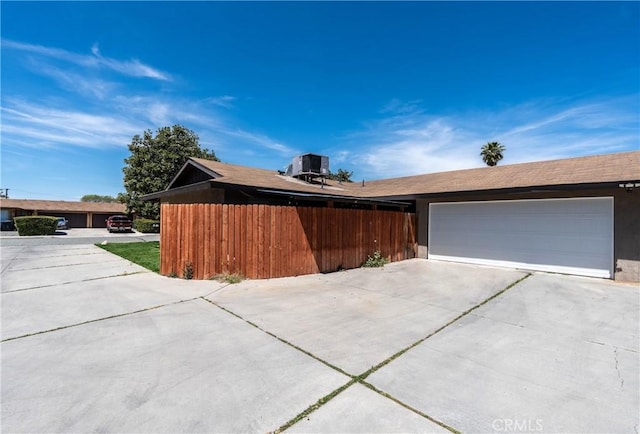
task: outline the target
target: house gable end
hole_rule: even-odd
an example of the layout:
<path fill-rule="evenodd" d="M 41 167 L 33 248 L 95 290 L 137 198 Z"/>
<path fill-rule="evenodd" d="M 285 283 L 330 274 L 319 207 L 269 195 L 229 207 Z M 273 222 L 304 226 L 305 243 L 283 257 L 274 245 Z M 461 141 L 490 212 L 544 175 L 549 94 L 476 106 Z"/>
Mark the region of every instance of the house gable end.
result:
<path fill-rule="evenodd" d="M 220 177 L 221 175 L 203 166 L 192 160 L 188 160 L 168 185 L 166 189 L 167 190 L 194 184 Z"/>

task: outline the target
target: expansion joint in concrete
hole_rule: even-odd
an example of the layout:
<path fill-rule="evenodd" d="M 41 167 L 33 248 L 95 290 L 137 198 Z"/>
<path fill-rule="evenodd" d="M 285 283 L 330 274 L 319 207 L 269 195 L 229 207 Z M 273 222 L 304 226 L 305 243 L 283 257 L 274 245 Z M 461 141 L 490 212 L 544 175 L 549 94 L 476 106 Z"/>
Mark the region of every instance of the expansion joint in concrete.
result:
<path fill-rule="evenodd" d="M 386 393 L 381 391 L 363 380 L 367 376 L 359 375 L 353 375 L 332 364 L 310 352 L 280 337 L 273 333 L 250 321 L 238 314 L 204 297 L 199 297 L 233 316 L 254 327 L 266 334 L 295 349 L 336 371 L 351 378 L 349 382 L 321 398 L 315 403 L 311 405 L 282 426 L 273 431 L 274 434 L 283 432 L 321 407 L 350 387 L 354 384 L 359 383 L 384 397 L 393 401 L 407 409 L 441 426 L 454 433 L 458 433 L 458 431 L 428 415 L 415 409 Z"/>
<path fill-rule="evenodd" d="M 265 329 L 215 302 L 208 299 L 204 296 L 200 298 L 268 335 L 316 360 L 334 370 L 352 378 L 349 382 L 321 398 L 282 426 L 276 429 L 273 433 L 281 433 L 320 408 L 354 384 L 359 383 L 371 390 L 428 420 L 454 433 L 460 433 L 456 429 L 412 407 L 364 380 L 378 370 L 405 353 L 456 322 L 478 308 L 504 293 L 529 277 L 530 273 L 515 281 L 486 299 L 467 310 L 430 334 L 422 338 L 359 375 L 351 375 L 338 367 Z"/>
<path fill-rule="evenodd" d="M 47 285 L 38 286 L 6 291 L 2 292 L 2 294 L 7 294 L 17 292 L 27 291 L 28 290 L 45 288 L 55 286 L 86 282 L 99 280 L 132 275 L 146 273 L 151 272 L 147 270 L 142 270 L 140 271 L 126 272 L 118 274 L 86 279 L 67 282 L 64 282 Z"/>
<path fill-rule="evenodd" d="M 315 403 L 306 408 L 306 409 L 284 424 L 272 432 L 273 434 L 277 434 L 285 431 L 321 407 L 357 382 L 355 379 L 352 379 L 347 383 L 321 398 Z"/>
<path fill-rule="evenodd" d="M 34 270 L 52 269 L 59 268 L 63 268 L 71 266 L 88 265 L 94 264 L 90 262 L 80 262 L 76 263 L 72 263 L 57 265 L 48 265 L 37 267 L 33 267 L 25 269 L 14 269 L 10 271 L 21 272 L 19 271 L 28 272 Z M 120 262 L 122 258 L 115 258 L 110 260 L 101 262 L 100 265 L 111 263 Z M 134 273 L 129 273 L 132 274 Z"/>
<path fill-rule="evenodd" d="M 372 374 L 407 352 L 414 348 L 433 336 L 439 333 L 450 326 L 490 301 L 501 295 L 532 275 L 530 273 L 513 282 L 507 286 L 486 299 L 467 310 L 463 312 L 459 315 L 433 332 L 411 344 L 363 373 L 358 377 L 364 380 Z"/>
<path fill-rule="evenodd" d="M 201 297 L 194 297 L 194 298 L 168 303 L 147 308 L 115 315 L 68 325 L 46 330 L 3 339 L 0 341 L 2 343 L 15 340 L 48 333 L 67 329 L 89 324 L 108 320 L 132 315 L 140 313 L 154 310 L 168 306 L 179 304 L 195 300 Z"/>
<path fill-rule="evenodd" d="M 14 257 L 9 260 L 7 264 L 3 266 L 1 271 L 0 274 L 2 273 L 9 268 L 9 267 L 19 256 L 25 248 L 26 247 L 22 247 L 18 253 Z"/>
<path fill-rule="evenodd" d="M 338 367 L 328 362 L 290 342 L 265 329 L 258 325 L 250 321 L 238 314 L 208 299 L 203 296 L 202 299 L 231 315 L 239 319 L 266 334 L 295 349 L 316 360 L 336 371 L 340 372 L 342 374 L 353 378 L 353 375 L 349 374 Z"/>
<path fill-rule="evenodd" d="M 360 383 L 371 390 L 413 412 L 448 430 L 455 434 L 459 434 L 460 432 L 454 428 L 436 419 L 421 411 L 410 406 L 389 394 L 377 388 L 371 384 L 361 379 Z"/>

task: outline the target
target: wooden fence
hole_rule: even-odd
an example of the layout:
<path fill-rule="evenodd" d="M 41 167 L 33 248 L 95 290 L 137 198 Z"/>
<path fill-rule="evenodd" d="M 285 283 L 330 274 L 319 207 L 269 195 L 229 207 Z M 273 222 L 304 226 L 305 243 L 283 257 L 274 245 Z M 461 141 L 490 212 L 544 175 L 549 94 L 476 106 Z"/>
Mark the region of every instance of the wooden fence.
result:
<path fill-rule="evenodd" d="M 334 271 L 359 267 L 377 249 L 392 262 L 415 257 L 415 214 L 389 211 L 259 205 L 193 204 L 161 204 L 161 273 L 167 275 L 174 274 L 181 277 L 190 270 L 194 279 L 206 279 L 216 275 L 237 273 L 249 278 L 272 278 Z"/>

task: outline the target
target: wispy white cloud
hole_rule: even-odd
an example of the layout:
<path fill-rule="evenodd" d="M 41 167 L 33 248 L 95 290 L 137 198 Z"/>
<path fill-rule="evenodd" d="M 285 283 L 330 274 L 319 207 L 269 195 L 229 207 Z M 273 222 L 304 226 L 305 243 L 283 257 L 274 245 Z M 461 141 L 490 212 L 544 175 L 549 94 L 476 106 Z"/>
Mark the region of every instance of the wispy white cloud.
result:
<path fill-rule="evenodd" d="M 233 107 L 233 103 L 236 99 L 236 97 L 228 95 L 224 95 L 222 96 L 206 98 L 205 101 L 207 103 L 226 108 L 230 108 Z"/>
<path fill-rule="evenodd" d="M 101 65 L 123 74 L 139 77 L 146 77 L 161 80 L 170 80 L 172 79 L 171 75 L 142 63 L 137 59 L 122 61 L 102 56 L 96 43 L 92 48 L 92 52 Z"/>
<path fill-rule="evenodd" d="M 337 163 L 343 163 L 347 161 L 351 153 L 347 150 L 338 150 L 331 155 L 331 161 Z"/>
<path fill-rule="evenodd" d="M 125 60 L 119 60 L 103 56 L 100 52 L 96 43 L 91 49 L 92 55 L 75 53 L 58 48 L 24 43 L 3 38 L 1 42 L 3 49 L 12 49 L 40 55 L 45 57 L 67 62 L 84 67 L 100 68 L 101 67 L 114 71 L 127 76 L 150 78 L 165 81 L 172 80 L 171 75 L 158 69 L 152 67 L 141 62 L 137 59 Z"/>
<path fill-rule="evenodd" d="M 118 60 L 104 56 L 96 43 L 89 54 L 81 54 L 62 49 L 2 39 L 2 47 L 20 54 L 25 73 L 33 73 L 51 80 L 53 85 L 47 94 L 30 95 L 14 93 L 11 87 L 5 87 L 2 104 L 3 124 L 3 143 L 18 148 L 64 148 L 75 147 L 94 148 L 121 147 L 129 143 L 135 134 L 165 126 L 180 124 L 192 129 L 200 136 L 202 145 L 219 151 L 223 148 L 253 150 L 259 155 L 268 151 L 289 154 L 291 148 L 261 132 L 251 131 L 238 127 L 233 119 L 219 113 L 220 108 L 232 108 L 236 96 L 225 95 L 202 99 L 191 99 L 181 96 L 174 87 L 179 89 L 180 83 L 171 82 L 171 75 L 135 60 Z M 147 77 L 165 82 L 162 91 L 140 87 L 132 88 L 130 77 Z"/>
<path fill-rule="evenodd" d="M 479 153 L 481 146 L 488 141 L 499 141 L 507 147 L 502 164 L 514 163 L 638 149 L 639 131 L 637 120 L 637 94 L 615 98 L 572 101 L 536 101 L 491 112 L 464 113 L 451 116 L 437 116 L 426 113 L 413 102 L 408 105 L 394 100 L 379 112 L 387 116 L 365 124 L 362 130 L 344 137 L 342 148 L 351 148 L 349 162 L 357 177 L 384 178 L 484 166 Z"/>
<path fill-rule="evenodd" d="M 239 139 L 248 144 L 256 144 L 267 149 L 277 152 L 284 156 L 290 157 L 297 153 L 295 149 L 271 138 L 265 135 L 258 134 L 239 129 L 220 129 L 219 132 L 227 136 Z"/>
<path fill-rule="evenodd" d="M 404 114 L 420 112 L 422 111 L 419 106 L 422 100 L 416 99 L 418 100 L 406 101 L 406 102 L 396 98 L 392 99 L 392 100 L 379 110 L 379 113 L 388 114 Z"/>
<path fill-rule="evenodd" d="M 42 148 L 78 146 L 88 148 L 122 147 L 129 143 L 134 135 L 139 134 L 148 129 L 155 131 L 158 127 L 180 124 L 192 129 L 199 135 L 202 146 L 214 149 L 219 155 L 222 149 L 266 150 L 290 157 L 294 152 L 291 147 L 266 135 L 238 128 L 216 116 L 214 112 L 209 111 L 192 101 L 176 99 L 171 100 L 146 96 L 129 97 L 121 96 L 105 102 L 95 113 L 73 109 L 56 108 L 51 104 L 40 104 L 6 97 L 1 108 L 3 121 L 2 131 L 4 143 L 21 147 Z"/>
<path fill-rule="evenodd" d="M 16 145 L 28 145 L 36 147 L 77 146 L 91 148 L 102 148 L 106 146 L 120 146 L 126 143 L 138 130 L 135 124 L 131 123 L 125 119 L 110 115 L 94 115 L 74 110 L 57 109 L 10 99 L 1 107 L 3 116 L 2 134 L 4 142 Z"/>
<path fill-rule="evenodd" d="M 93 97 L 101 100 L 112 94 L 119 85 L 114 82 L 95 77 L 89 78 L 84 74 L 62 69 L 44 62 L 36 61 L 31 61 L 32 71 L 38 74 L 52 79 L 63 89 L 88 97 Z"/>

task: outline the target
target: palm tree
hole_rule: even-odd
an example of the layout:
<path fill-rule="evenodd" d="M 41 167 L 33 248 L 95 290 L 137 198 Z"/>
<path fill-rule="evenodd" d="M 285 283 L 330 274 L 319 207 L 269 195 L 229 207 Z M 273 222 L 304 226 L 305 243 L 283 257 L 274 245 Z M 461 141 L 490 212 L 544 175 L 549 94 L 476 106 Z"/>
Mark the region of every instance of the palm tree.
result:
<path fill-rule="evenodd" d="M 481 148 L 481 155 L 484 162 L 489 166 L 496 166 L 498 162 L 503 159 L 503 153 L 506 149 L 503 145 L 498 142 L 489 142 Z"/>

